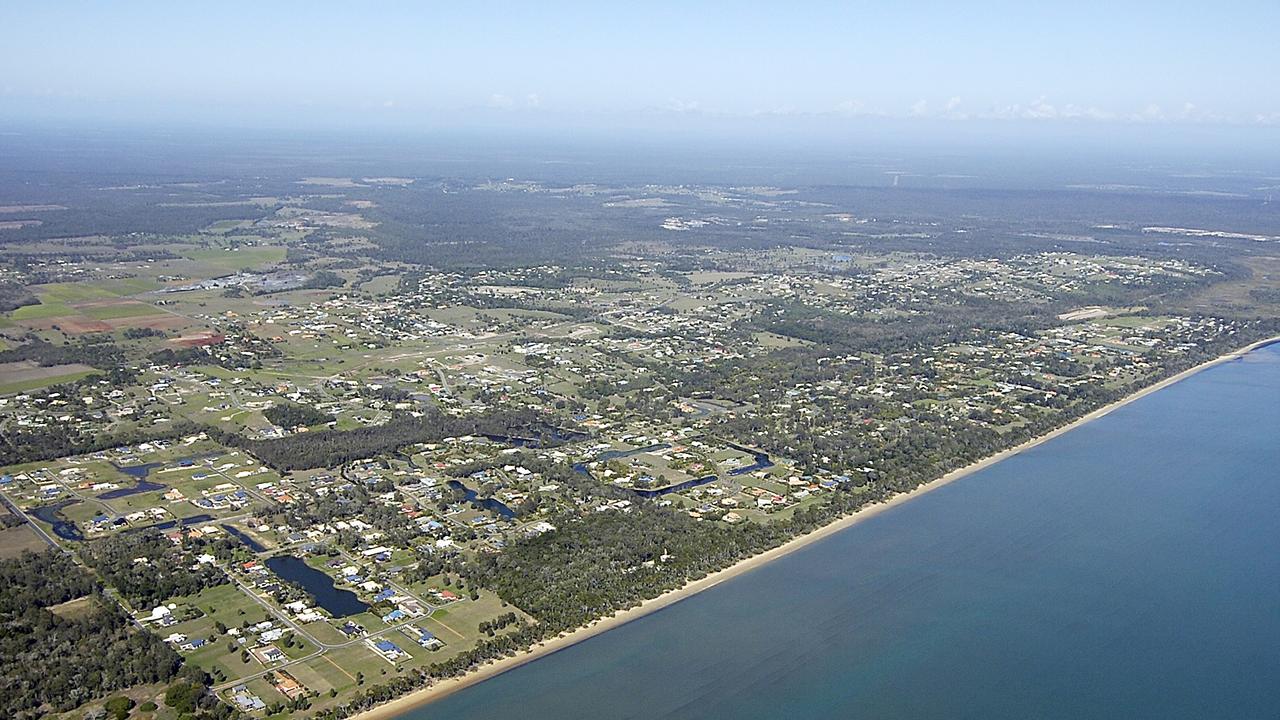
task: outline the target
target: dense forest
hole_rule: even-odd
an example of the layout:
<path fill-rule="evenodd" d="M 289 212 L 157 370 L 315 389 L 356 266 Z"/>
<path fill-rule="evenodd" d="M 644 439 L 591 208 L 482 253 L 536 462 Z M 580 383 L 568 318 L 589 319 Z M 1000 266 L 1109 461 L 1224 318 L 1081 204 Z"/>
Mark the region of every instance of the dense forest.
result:
<path fill-rule="evenodd" d="M 316 409 L 310 406 L 286 402 L 280 402 L 263 411 L 265 418 L 275 425 L 286 428 L 292 428 L 300 426 L 311 426 L 330 422 L 335 419 L 333 415 Z"/>
<path fill-rule="evenodd" d="M 933 346 L 956 342 L 969 336 L 977 328 L 1028 335 L 1051 325 L 1056 306 L 1015 305 L 1011 303 L 960 296 L 951 296 L 917 308 L 896 308 L 905 315 L 886 319 L 866 319 L 810 307 L 801 303 L 777 303 L 762 312 L 757 324 L 760 329 L 814 343 L 827 350 L 884 353 L 900 352 L 917 349 L 924 343 Z"/>
<path fill-rule="evenodd" d="M 553 518 L 558 531 L 513 544 L 506 553 L 482 558 L 476 580 L 537 618 L 548 634 L 581 626 L 590 620 L 633 605 L 643 599 L 680 586 L 780 542 L 786 535 L 774 526 L 751 524 L 727 528 L 641 503 L 632 513 L 602 512 Z"/>
<path fill-rule="evenodd" d="M 293 470 L 337 466 L 353 461 L 392 452 L 409 445 L 468 435 L 488 435 L 537 439 L 549 443 L 553 440 L 555 424 L 542 414 L 528 409 L 494 410 L 478 416 L 456 417 L 431 408 L 419 414 L 399 413 L 384 424 L 345 430 L 323 430 L 264 440 L 252 440 L 222 430 L 211 430 L 211 435 L 222 443 L 244 449 L 271 467 L 281 470 Z"/>
<path fill-rule="evenodd" d="M 9 465 L 91 453 L 116 447 L 125 446 L 156 440 L 170 440 L 198 433 L 202 428 L 188 421 L 179 421 L 160 428 L 138 428 L 103 434 L 84 433 L 62 424 L 41 428 L 14 428 L 0 435 L 0 465 Z"/>
<path fill-rule="evenodd" d="M 38 338 L 26 344 L 0 351 L 0 362 L 30 361 L 43 366 L 49 366 L 78 363 L 105 370 L 124 367 L 129 360 L 123 349 L 116 345 L 108 338 L 97 336 L 85 336 L 76 342 L 56 345 Z"/>
<path fill-rule="evenodd" d="M 138 630 L 115 602 L 102 595 L 93 579 L 64 554 L 51 550 L 39 554 L 27 552 L 18 558 L 0 561 L 0 715 L 21 720 L 43 717 L 50 711 L 66 711 L 107 693 L 140 684 L 166 682 L 178 676 L 181 659 L 166 643 L 148 632 Z M 73 611 L 53 612 L 49 608 L 77 598 L 84 604 Z"/>
<path fill-rule="evenodd" d="M 26 286 L 19 283 L 7 282 L 0 282 L 0 311 L 10 311 L 24 306 L 36 304 L 40 301 Z"/>
<path fill-rule="evenodd" d="M 175 545 L 157 531 L 146 530 L 137 532 L 116 534 L 108 538 L 87 543 L 81 553 L 87 563 L 138 610 L 150 609 L 176 596 L 194 594 L 204 589 L 228 582 L 226 575 L 213 564 L 196 564 L 193 552 L 183 547 Z"/>

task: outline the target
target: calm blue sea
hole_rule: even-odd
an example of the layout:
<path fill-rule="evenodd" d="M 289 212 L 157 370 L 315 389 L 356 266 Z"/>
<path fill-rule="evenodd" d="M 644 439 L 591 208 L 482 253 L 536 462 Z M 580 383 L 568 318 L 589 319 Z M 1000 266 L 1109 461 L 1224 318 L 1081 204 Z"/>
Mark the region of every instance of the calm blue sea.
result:
<path fill-rule="evenodd" d="M 405 715 L 404 720 L 619 718 L 868 718 L 902 720 L 938 718 L 1280 718 L 1280 347 L 1271 346 L 1144 398 L 1092 423 L 685 601 Z"/>

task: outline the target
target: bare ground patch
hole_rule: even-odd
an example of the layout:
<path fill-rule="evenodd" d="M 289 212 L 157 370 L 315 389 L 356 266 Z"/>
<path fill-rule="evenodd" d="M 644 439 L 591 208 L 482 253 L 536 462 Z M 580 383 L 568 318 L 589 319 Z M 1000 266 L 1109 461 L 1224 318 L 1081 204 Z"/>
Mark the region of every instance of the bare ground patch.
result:
<path fill-rule="evenodd" d="M 78 315 L 69 315 L 23 321 L 21 324 L 34 329 L 42 329 L 47 330 L 57 328 L 70 334 L 80 334 L 106 332 L 112 331 L 112 326 L 105 322 Z"/>
<path fill-rule="evenodd" d="M 95 608 L 93 599 L 89 595 L 52 606 L 47 608 L 53 613 L 66 619 L 73 619 L 91 614 Z"/>
<path fill-rule="evenodd" d="M 184 317 L 166 313 L 150 315 L 110 319 L 105 321 L 114 329 L 131 328 L 170 329 L 185 327 L 193 323 Z"/>
<path fill-rule="evenodd" d="M 38 552 L 49 546 L 28 524 L 0 530 L 0 559 L 6 559 L 16 557 L 28 550 Z"/>
<path fill-rule="evenodd" d="M 30 361 L 0 363 L 0 385 L 15 383 L 22 383 L 33 380 L 37 380 L 85 372 L 92 372 L 94 368 L 81 364 L 71 364 L 48 366 L 40 366 Z"/>

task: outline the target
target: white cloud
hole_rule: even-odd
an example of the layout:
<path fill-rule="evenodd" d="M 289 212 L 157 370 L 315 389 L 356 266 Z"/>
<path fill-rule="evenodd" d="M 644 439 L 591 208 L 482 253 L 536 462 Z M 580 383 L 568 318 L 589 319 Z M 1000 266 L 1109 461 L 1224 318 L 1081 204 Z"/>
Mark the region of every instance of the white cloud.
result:
<path fill-rule="evenodd" d="M 865 107 L 864 103 L 858 100 L 850 99 L 839 103 L 836 107 L 836 112 L 840 114 L 852 116 L 861 115 L 865 113 Z"/>
<path fill-rule="evenodd" d="M 942 117 L 955 120 L 966 120 L 971 117 L 969 112 L 960 109 L 962 105 L 961 97 L 953 96 L 947 101 L 941 114 Z"/>
<path fill-rule="evenodd" d="M 536 93 L 531 93 L 526 96 L 526 106 L 533 108 L 541 107 L 541 97 Z"/>
<path fill-rule="evenodd" d="M 808 114 L 798 110 L 790 105 L 785 105 L 767 109 L 756 109 L 751 111 L 749 115 L 754 117 L 767 116 L 790 116 L 803 115 Z"/>
<path fill-rule="evenodd" d="M 1042 96 L 1031 103 L 1023 112 L 1023 117 L 1034 119 L 1050 119 L 1058 117 L 1059 113 L 1056 107 L 1048 102 L 1044 96 Z"/>
<path fill-rule="evenodd" d="M 701 107 L 698 101 L 685 101 L 680 99 L 672 98 L 661 108 L 667 111 L 682 114 L 698 113 L 701 112 Z"/>
<path fill-rule="evenodd" d="M 998 107 L 980 117 L 995 119 L 1056 120 L 1111 120 L 1116 118 L 1115 114 L 1093 106 L 1082 106 L 1071 104 L 1059 106 L 1049 102 L 1046 96 L 1040 96 L 1026 105 L 1016 104 Z"/>
<path fill-rule="evenodd" d="M 505 95 L 499 93 L 495 93 L 490 96 L 487 105 L 492 108 L 506 109 L 512 107 L 513 103 L 512 99 Z"/>
<path fill-rule="evenodd" d="M 1129 115 L 1130 120 L 1136 122 L 1163 122 L 1167 120 L 1166 116 L 1159 104 L 1150 103 L 1140 112 Z"/>
<path fill-rule="evenodd" d="M 1159 104 L 1151 103 L 1139 110 L 1117 109 L 1071 103 L 1057 104 L 1044 94 L 1026 102 L 991 106 L 985 110 L 976 110 L 959 96 L 951 96 L 945 100 L 920 99 L 893 113 L 876 107 L 861 99 L 851 98 L 837 102 L 830 110 L 808 110 L 785 105 L 772 109 L 758 109 L 737 115 L 742 116 L 790 115 L 799 116 L 859 118 L 864 117 L 899 118 L 932 118 L 956 121 L 985 120 L 1018 120 L 1023 121 L 1216 124 L 1233 124 L 1280 125 L 1280 112 L 1275 111 L 1236 115 L 1225 115 L 1208 111 L 1190 102 L 1184 102 L 1175 110 L 1167 110 Z M 683 113 L 706 112 L 695 102 L 687 102 L 673 99 L 662 108 L 666 111 Z"/>
<path fill-rule="evenodd" d="M 1068 104 L 1062 108 L 1061 116 L 1070 119 L 1111 120 L 1115 118 L 1115 114 L 1092 106 L 1083 107 L 1072 104 Z"/>

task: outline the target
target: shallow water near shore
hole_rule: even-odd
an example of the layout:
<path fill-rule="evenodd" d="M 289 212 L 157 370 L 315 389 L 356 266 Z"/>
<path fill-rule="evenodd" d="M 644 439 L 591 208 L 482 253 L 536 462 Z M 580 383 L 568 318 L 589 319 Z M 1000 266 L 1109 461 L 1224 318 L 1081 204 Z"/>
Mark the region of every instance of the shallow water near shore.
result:
<path fill-rule="evenodd" d="M 493 718 L 939 718 L 1254 718 L 1280 715 L 1280 345 L 1272 345 L 1151 394 L 1090 423 L 645 617 L 399 716 L 405 720 Z"/>

